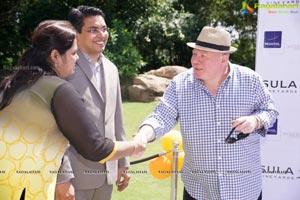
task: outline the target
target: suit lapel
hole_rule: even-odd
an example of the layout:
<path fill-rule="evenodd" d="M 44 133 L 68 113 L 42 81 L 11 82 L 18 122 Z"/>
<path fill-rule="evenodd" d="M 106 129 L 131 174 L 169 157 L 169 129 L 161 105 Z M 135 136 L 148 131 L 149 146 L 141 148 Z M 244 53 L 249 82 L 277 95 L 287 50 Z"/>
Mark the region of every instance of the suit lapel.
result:
<path fill-rule="evenodd" d="M 78 54 L 80 58 L 77 62 L 77 67 L 79 67 L 83 72 L 87 78 L 93 86 L 96 91 L 96 92 L 99 96 L 102 102 L 104 102 L 104 100 L 102 94 L 100 93 L 100 89 L 95 76 L 94 75 L 90 67 L 88 60 L 86 59 L 84 54 L 83 54 L 79 49 Z"/>
<path fill-rule="evenodd" d="M 115 77 L 114 78 L 114 73 L 110 73 L 111 68 L 110 63 L 109 64 L 104 56 L 102 62 L 103 66 L 104 76 L 105 84 L 106 98 L 106 104 L 108 104 L 111 102 L 107 102 L 110 98 L 109 96 L 111 95 L 109 91 L 109 88 L 111 88 L 111 85 L 110 85 L 112 81 L 113 81 Z M 109 113 L 108 110 L 110 106 L 105 106 L 105 113 Z M 107 121 L 107 119 L 104 120 Z"/>

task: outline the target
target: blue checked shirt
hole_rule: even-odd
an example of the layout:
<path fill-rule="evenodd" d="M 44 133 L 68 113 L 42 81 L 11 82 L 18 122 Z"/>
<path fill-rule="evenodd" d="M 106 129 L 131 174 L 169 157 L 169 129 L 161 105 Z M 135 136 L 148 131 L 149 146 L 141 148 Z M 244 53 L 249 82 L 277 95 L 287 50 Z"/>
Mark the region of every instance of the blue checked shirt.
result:
<path fill-rule="evenodd" d="M 180 74 L 173 79 L 165 92 L 163 97 L 151 115 L 144 121 L 142 125 L 147 124 L 153 127 L 157 138 L 168 132 L 179 122 L 183 141 L 183 146 L 185 153 L 185 157 L 181 175 L 185 188 L 191 196 L 199 200 L 257 200 L 262 189 L 262 173 L 260 155 L 260 135 L 264 136 L 267 130 L 275 121 L 278 115 L 270 94 L 259 75 L 255 72 L 248 68 L 233 64 L 230 64 L 230 72 L 227 78 L 219 88 L 216 96 L 212 95 L 199 79 L 194 78 L 193 69 Z M 232 144 L 228 144 L 224 142 L 232 127 L 231 124 L 232 120 L 241 117 L 251 115 L 256 115 L 260 119 L 264 126 L 263 130 L 253 132 L 246 138 L 238 141 Z M 239 133 L 233 132 L 234 137 Z"/>

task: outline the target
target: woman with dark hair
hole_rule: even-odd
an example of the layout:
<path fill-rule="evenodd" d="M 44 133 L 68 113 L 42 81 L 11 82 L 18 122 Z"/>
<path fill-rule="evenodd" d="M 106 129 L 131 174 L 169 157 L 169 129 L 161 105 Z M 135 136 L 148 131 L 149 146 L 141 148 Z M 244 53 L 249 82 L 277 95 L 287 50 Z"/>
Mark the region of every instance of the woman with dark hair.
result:
<path fill-rule="evenodd" d="M 26 199 L 54 199 L 54 193 L 56 178 L 64 153 L 68 146 L 68 140 L 84 158 L 102 163 L 108 160 L 114 160 L 123 157 L 137 154 L 145 148 L 145 144 L 134 141 L 126 142 L 113 141 L 101 135 L 88 114 L 80 96 L 70 84 L 63 79 L 74 73 L 75 63 L 78 58 L 75 33 L 71 25 L 65 21 L 48 20 L 41 23 L 35 30 L 32 37 L 32 46 L 26 50 L 20 59 L 19 66 L 13 74 L 3 79 L 0 85 L 0 164 L 1 168 L 0 179 L 0 199 L 18 199 L 22 196 Z"/>

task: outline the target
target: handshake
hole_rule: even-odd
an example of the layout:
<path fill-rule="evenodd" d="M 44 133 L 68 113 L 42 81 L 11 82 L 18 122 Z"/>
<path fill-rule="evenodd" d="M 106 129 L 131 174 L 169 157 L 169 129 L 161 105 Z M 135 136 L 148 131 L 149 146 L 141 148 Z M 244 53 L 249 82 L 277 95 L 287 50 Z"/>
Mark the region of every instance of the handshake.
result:
<path fill-rule="evenodd" d="M 114 156 L 109 159 L 110 160 L 115 160 L 128 156 L 130 156 L 138 158 L 142 156 L 146 149 L 148 141 L 154 141 L 155 139 L 155 134 L 154 130 L 151 126 L 145 125 L 139 129 L 139 130 L 137 134 L 133 136 L 133 140 L 131 141 L 115 141 L 115 143 L 118 147 L 117 146 L 117 151 Z"/>
<path fill-rule="evenodd" d="M 155 133 L 152 127 L 147 125 L 145 125 L 141 127 L 136 135 L 132 136 L 134 137 L 132 142 L 134 145 L 134 150 L 131 155 L 132 157 L 136 157 L 137 158 L 142 156 L 146 149 L 148 141 L 153 141 L 155 138 Z"/>
<path fill-rule="evenodd" d="M 147 139 L 145 134 L 137 134 L 136 136 L 135 134 L 132 142 L 134 146 L 134 149 L 131 155 L 133 157 L 134 157 L 138 158 L 142 156 L 146 149 L 147 145 Z"/>
<path fill-rule="evenodd" d="M 114 156 L 108 159 L 110 160 L 117 160 L 124 157 L 129 156 L 135 157 L 138 158 L 142 156 L 146 149 L 148 141 L 153 141 L 155 138 L 155 133 L 152 127 L 147 125 L 143 125 L 139 130 L 137 134 L 133 136 L 133 140 L 131 141 L 115 141 L 115 143 L 118 147 L 117 146 L 117 151 Z"/>

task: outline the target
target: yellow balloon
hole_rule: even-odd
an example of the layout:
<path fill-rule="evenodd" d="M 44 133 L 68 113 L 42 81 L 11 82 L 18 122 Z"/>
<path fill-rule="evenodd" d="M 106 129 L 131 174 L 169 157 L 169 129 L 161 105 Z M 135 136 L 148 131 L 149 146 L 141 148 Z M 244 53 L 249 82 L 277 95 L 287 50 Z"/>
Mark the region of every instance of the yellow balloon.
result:
<path fill-rule="evenodd" d="M 171 176 L 172 166 L 172 164 L 170 160 L 164 155 L 159 157 L 158 157 L 154 159 L 149 162 L 149 170 L 152 176 L 158 179 L 163 179 L 167 178 Z"/>
<path fill-rule="evenodd" d="M 180 132 L 176 130 L 173 130 L 169 132 L 162 137 L 162 148 L 166 151 L 172 150 L 174 147 L 173 148 L 173 144 L 176 140 L 178 142 L 179 146 L 178 146 L 180 150 L 183 150 L 182 145 L 182 137 Z"/>
<path fill-rule="evenodd" d="M 178 153 L 178 166 L 177 171 L 181 171 L 184 159 L 184 155 L 185 155 L 183 151 L 182 151 Z M 173 152 L 170 152 L 165 155 L 168 157 L 172 164 L 173 164 Z"/>

